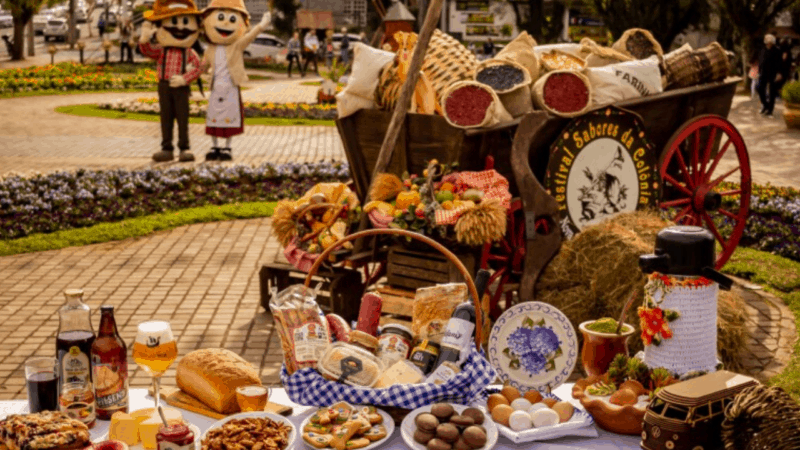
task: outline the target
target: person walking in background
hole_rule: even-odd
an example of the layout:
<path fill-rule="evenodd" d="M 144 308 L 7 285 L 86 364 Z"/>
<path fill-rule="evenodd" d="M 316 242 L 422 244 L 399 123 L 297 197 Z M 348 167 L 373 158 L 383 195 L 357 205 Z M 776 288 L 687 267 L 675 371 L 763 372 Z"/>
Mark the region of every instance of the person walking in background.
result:
<path fill-rule="evenodd" d="M 748 75 L 751 80 L 751 100 L 756 99 L 757 97 L 757 90 L 759 74 L 758 67 L 758 57 L 756 57 L 751 60 Z"/>
<path fill-rule="evenodd" d="M 99 19 L 97 24 L 99 36 L 101 40 L 102 40 L 105 30 L 105 21 L 102 15 Z"/>
<path fill-rule="evenodd" d="M 133 54 L 130 42 L 132 35 L 133 27 L 130 19 L 124 18 L 119 28 L 120 54 L 120 63 L 126 61 L 129 63 L 133 63 Z M 127 50 L 127 60 L 125 57 L 125 53 Z"/>
<path fill-rule="evenodd" d="M 776 45 L 776 37 L 770 33 L 764 36 L 764 42 L 765 46 L 762 50 L 759 59 L 759 82 L 757 88 L 762 106 L 761 114 L 768 116 L 772 116 L 777 92 L 777 88 L 782 79 L 781 71 L 781 54 L 780 50 Z"/>
<path fill-rule="evenodd" d="M 13 43 L 10 39 L 8 35 L 3 35 L 2 38 L 6 46 L 7 51 L 9 55 L 13 54 Z"/>
<path fill-rule="evenodd" d="M 494 56 L 494 44 L 491 38 L 488 38 L 488 42 L 484 43 L 483 50 L 483 52 L 486 58 L 490 58 Z"/>
<path fill-rule="evenodd" d="M 368 41 L 366 33 L 362 31 L 359 35 L 359 41 L 364 44 L 366 45 L 370 45 L 370 42 Z"/>
<path fill-rule="evenodd" d="M 292 67 L 293 63 L 296 63 L 298 71 L 304 76 L 304 72 L 300 60 L 300 54 L 302 49 L 300 41 L 298 32 L 294 32 L 292 37 L 289 41 L 287 45 L 288 78 L 291 78 Z"/>
<path fill-rule="evenodd" d="M 334 51 L 333 44 L 333 40 L 330 36 L 325 39 L 325 53 L 326 67 L 329 71 L 331 69 Z"/>
<path fill-rule="evenodd" d="M 314 70 L 315 74 L 318 74 L 317 60 L 319 48 L 319 41 L 314 31 L 315 30 L 309 30 L 304 37 L 304 50 L 305 62 L 300 76 L 305 76 L 309 64 L 313 62 Z"/>
<path fill-rule="evenodd" d="M 781 52 L 781 66 L 780 70 L 781 78 L 778 92 L 786 82 L 791 80 L 792 76 L 793 60 L 791 50 L 791 41 L 787 38 L 782 39 L 780 48 Z"/>
<path fill-rule="evenodd" d="M 342 36 L 340 51 L 340 61 L 344 64 L 349 64 L 349 59 L 350 39 L 347 33 L 347 28 L 343 26 L 341 30 Z"/>

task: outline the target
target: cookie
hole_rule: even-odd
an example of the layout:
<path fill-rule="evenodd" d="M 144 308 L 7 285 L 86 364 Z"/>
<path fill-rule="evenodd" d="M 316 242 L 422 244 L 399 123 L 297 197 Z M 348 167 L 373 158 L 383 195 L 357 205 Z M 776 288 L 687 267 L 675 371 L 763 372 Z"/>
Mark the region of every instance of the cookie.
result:
<path fill-rule="evenodd" d="M 345 450 L 347 442 L 356 434 L 361 427 L 362 423 L 354 421 L 348 421 L 342 425 L 342 428 L 335 433 L 329 445 L 337 450 Z"/>
<path fill-rule="evenodd" d="M 308 423 L 303 427 L 303 432 L 311 432 L 319 434 L 329 434 L 331 427 L 313 423 Z"/>
<path fill-rule="evenodd" d="M 332 414 L 332 418 L 334 422 L 340 425 L 348 421 L 351 416 L 356 409 L 347 402 L 339 402 L 329 407 L 329 413 Z"/>
<path fill-rule="evenodd" d="M 475 421 L 472 417 L 461 415 L 455 415 L 450 418 L 450 423 L 460 427 L 466 427 L 474 425 Z"/>
<path fill-rule="evenodd" d="M 456 413 L 452 405 L 445 403 L 438 403 L 431 406 L 431 413 L 441 422 L 445 422 Z"/>
<path fill-rule="evenodd" d="M 450 443 L 454 443 L 458 439 L 460 434 L 458 428 L 454 424 L 450 423 L 445 423 L 439 425 L 436 429 L 436 437 L 441 439 L 446 442 Z"/>
<path fill-rule="evenodd" d="M 376 425 L 371 427 L 368 431 L 364 433 L 364 437 L 372 442 L 381 440 L 387 436 L 387 432 L 386 428 L 382 425 Z"/>
<path fill-rule="evenodd" d="M 413 437 L 415 442 L 425 445 L 432 439 L 436 436 L 434 433 L 424 431 L 418 428 L 414 433 Z"/>
<path fill-rule="evenodd" d="M 487 435 L 486 430 L 479 426 L 470 426 L 464 430 L 462 434 L 462 439 L 472 448 L 478 448 L 482 447 L 486 444 L 487 440 Z"/>
<path fill-rule="evenodd" d="M 484 423 L 485 417 L 484 413 L 478 408 L 471 407 L 465 409 L 460 415 L 465 416 L 472 418 L 475 424 L 480 425 Z"/>
<path fill-rule="evenodd" d="M 327 434 L 321 434 L 313 432 L 307 432 L 302 435 L 304 440 L 310 445 L 316 448 L 324 448 L 329 446 L 334 436 Z"/>
<path fill-rule="evenodd" d="M 439 420 L 433 415 L 429 413 L 420 413 L 415 419 L 415 423 L 418 429 L 430 433 L 434 433 L 436 429 L 439 424 Z"/>
<path fill-rule="evenodd" d="M 366 438 L 356 438 L 358 439 L 353 439 L 346 442 L 345 449 L 356 449 L 363 448 L 371 444 L 370 440 Z"/>
<path fill-rule="evenodd" d="M 383 417 L 378 413 L 377 409 L 373 406 L 365 406 L 359 410 L 359 414 L 367 418 L 372 425 L 383 424 Z"/>
<path fill-rule="evenodd" d="M 460 437 L 453 445 L 453 450 L 472 450 L 472 446 L 471 448 L 466 442 L 463 437 Z"/>
<path fill-rule="evenodd" d="M 429 450 L 451 450 L 452 446 L 448 443 L 438 438 L 434 438 L 427 443 L 426 448 Z"/>

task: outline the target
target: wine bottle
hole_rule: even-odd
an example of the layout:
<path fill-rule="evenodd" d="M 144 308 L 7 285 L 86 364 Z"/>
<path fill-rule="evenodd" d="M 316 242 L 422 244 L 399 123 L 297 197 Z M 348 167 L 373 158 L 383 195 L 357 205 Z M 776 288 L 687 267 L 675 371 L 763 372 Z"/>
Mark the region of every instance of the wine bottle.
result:
<path fill-rule="evenodd" d="M 470 294 L 469 301 L 460 304 L 456 307 L 447 324 L 444 336 L 441 342 L 439 355 L 433 369 L 434 372 L 443 362 L 448 361 L 453 363 L 460 364 L 461 354 L 462 349 L 468 349 L 470 345 L 470 341 L 474 338 L 476 323 L 476 312 L 474 304 L 474 300 Z M 488 270 L 480 269 L 475 279 L 475 284 L 477 292 L 479 296 L 479 303 L 487 286 L 490 275 Z"/>

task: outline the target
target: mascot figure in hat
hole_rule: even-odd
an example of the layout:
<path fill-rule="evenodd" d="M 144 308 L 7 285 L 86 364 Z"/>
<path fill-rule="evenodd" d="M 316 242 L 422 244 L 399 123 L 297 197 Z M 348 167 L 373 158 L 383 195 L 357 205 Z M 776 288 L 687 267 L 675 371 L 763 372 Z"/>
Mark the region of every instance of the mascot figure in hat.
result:
<path fill-rule="evenodd" d="M 161 151 L 153 155 L 153 160 L 159 162 L 170 161 L 174 159 L 172 138 L 173 134 L 173 121 L 177 121 L 178 127 L 179 161 L 194 161 L 194 156 L 190 151 L 188 130 L 189 112 L 190 84 L 198 78 L 204 69 L 199 58 L 192 48 L 199 35 L 199 12 L 192 0 L 156 0 L 153 10 L 144 12 L 144 18 L 148 20 L 143 24 L 140 39 L 140 49 L 142 54 L 157 61 L 158 89 L 162 138 Z M 154 33 L 158 44 L 150 43 Z"/>
<path fill-rule="evenodd" d="M 232 159 L 230 143 L 231 137 L 243 133 L 243 108 L 240 92 L 240 85 L 248 80 L 244 65 L 243 55 L 246 48 L 259 34 L 267 28 L 271 20 L 270 12 L 264 14 L 261 21 L 248 32 L 249 14 L 244 5 L 243 0 L 213 0 L 203 11 L 203 23 L 205 35 L 210 44 L 204 54 L 204 65 L 208 66 L 212 75 L 211 88 L 206 118 L 206 133 L 212 137 L 212 151 L 207 154 L 206 160 L 215 160 L 228 161 Z M 218 138 L 226 138 L 224 147 L 218 146 Z"/>

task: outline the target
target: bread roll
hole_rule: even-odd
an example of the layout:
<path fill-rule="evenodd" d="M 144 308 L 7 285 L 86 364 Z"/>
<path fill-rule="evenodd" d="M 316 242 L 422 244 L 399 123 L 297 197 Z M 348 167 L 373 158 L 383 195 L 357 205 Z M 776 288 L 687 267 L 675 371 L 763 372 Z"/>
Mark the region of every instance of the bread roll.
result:
<path fill-rule="evenodd" d="M 187 393 L 193 396 L 215 411 L 224 414 L 234 413 L 239 411 L 235 393 L 237 387 L 249 385 L 262 385 L 257 370 L 248 362 L 235 353 L 225 349 L 213 348 L 198 350 L 191 352 L 182 358 L 177 367 L 176 380 L 178 387 Z"/>

